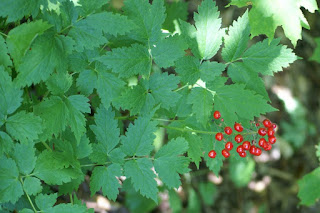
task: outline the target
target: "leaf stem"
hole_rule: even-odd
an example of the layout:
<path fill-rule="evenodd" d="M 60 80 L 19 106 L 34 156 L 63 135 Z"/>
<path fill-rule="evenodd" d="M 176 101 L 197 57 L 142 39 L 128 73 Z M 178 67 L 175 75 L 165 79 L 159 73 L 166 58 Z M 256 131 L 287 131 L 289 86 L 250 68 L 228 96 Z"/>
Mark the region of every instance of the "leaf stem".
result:
<path fill-rule="evenodd" d="M 4 36 L 5 37 L 9 37 L 9 36 L 5 34 L 0 31 L 0 34 Z"/>
<path fill-rule="evenodd" d="M 35 213 L 37 213 L 38 212 L 35 207 L 30 197 L 26 191 L 24 187 L 23 181 L 21 176 L 20 178 L 20 181 L 22 185 L 23 189 L 23 190 L 25 193 L 27 197 L 32 208 Z"/>
<path fill-rule="evenodd" d="M 190 85 L 187 84 L 183 86 L 172 91 L 175 92 L 179 91 Z"/>
<path fill-rule="evenodd" d="M 52 151 L 52 150 L 48 145 L 46 142 L 42 141 L 41 142 L 46 148 L 47 149 L 50 151 Z"/>

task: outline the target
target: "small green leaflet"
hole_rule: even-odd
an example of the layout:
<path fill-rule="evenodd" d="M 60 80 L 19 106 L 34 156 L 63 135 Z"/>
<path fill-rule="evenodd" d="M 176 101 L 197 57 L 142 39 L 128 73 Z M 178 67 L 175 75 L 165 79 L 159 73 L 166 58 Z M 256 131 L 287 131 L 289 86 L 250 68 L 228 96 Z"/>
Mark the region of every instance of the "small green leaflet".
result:
<path fill-rule="evenodd" d="M 218 176 L 222 166 L 223 166 L 223 162 L 225 158 L 223 157 L 221 153 L 224 148 L 224 146 L 218 143 L 220 142 L 216 140 L 215 139 L 214 135 L 202 135 L 202 139 L 204 144 L 204 158 L 206 162 L 206 164 L 213 173 L 217 176 Z M 215 158 L 213 159 L 208 156 L 209 151 L 213 150 L 214 149 L 215 150 L 217 154 Z"/>
<path fill-rule="evenodd" d="M 312 205 L 320 198 L 319 184 L 320 180 L 320 169 L 318 166 L 318 168 L 307 174 L 308 175 L 303 176 L 303 178 L 298 181 L 299 189 L 298 196 L 301 201 L 300 202 L 301 205 L 311 206 Z"/>
<path fill-rule="evenodd" d="M 9 154 L 14 147 L 14 143 L 12 139 L 7 133 L 0 131 L 0 156 L 4 153 Z"/>
<path fill-rule="evenodd" d="M 41 20 L 31 22 L 22 24 L 14 28 L 9 32 L 8 37 L 6 41 L 8 46 L 9 52 L 13 60 L 16 67 L 17 67 L 21 64 L 21 60 L 28 51 L 33 41 L 39 36 L 43 34 L 43 32 L 52 27 L 52 25 L 48 24 L 48 23 Z"/>
<path fill-rule="evenodd" d="M 164 28 L 162 29 L 167 29 L 168 31 L 173 32 L 175 31 L 175 27 L 179 20 L 187 21 L 188 11 L 188 2 L 176 1 L 178 2 L 173 1 L 175 2 L 165 2 L 167 16 L 162 26 Z"/>
<path fill-rule="evenodd" d="M 12 159 L 2 156 L 0 159 L 1 164 L 0 165 L 0 183 L 1 181 L 0 188 L 0 203 L 4 203 L 9 202 L 16 203 L 19 198 L 23 195 L 23 191 L 22 186 L 18 178 L 19 178 L 19 174 L 18 169 L 16 163 Z"/>
<path fill-rule="evenodd" d="M 9 56 L 8 54 L 7 43 L 6 45 L 5 41 L 1 35 L 0 38 L 0 50 L 1 48 L 0 57 L 0 65 L 5 66 L 3 67 L 7 67 L 12 66 L 12 61 L 11 61 Z"/>
<path fill-rule="evenodd" d="M 80 10 L 82 15 L 87 15 L 93 12 L 98 10 L 104 5 L 110 2 L 108 1 L 110 0 L 98 0 L 94 1 L 88 0 L 79 0 L 78 3 L 79 4 L 81 5 L 79 9 Z"/>
<path fill-rule="evenodd" d="M 119 73 L 119 77 L 130 77 L 139 74 L 144 75 L 148 75 L 151 70 L 152 61 L 147 47 L 139 44 L 134 44 L 130 47 L 126 47 L 113 49 L 111 52 L 107 52 L 106 54 L 97 59 L 104 64 L 114 72 Z"/>
<path fill-rule="evenodd" d="M 32 141 L 38 139 L 38 135 L 43 132 L 42 131 L 42 124 L 41 126 L 42 121 L 40 117 L 36 116 L 32 113 L 27 113 L 24 111 L 19 111 L 19 112 L 9 117 L 6 122 L 6 128 L 7 132 L 11 135 L 11 137 L 22 142 L 25 142 L 29 140 Z"/>
<path fill-rule="evenodd" d="M 151 160 L 146 158 L 139 158 L 141 159 L 127 161 L 124 165 L 124 170 L 125 176 L 131 180 L 132 184 L 136 191 L 140 191 L 140 194 L 155 201 L 157 203 L 158 203 L 157 192 L 158 194 L 157 184 L 154 178 L 156 177 L 156 176 L 152 170 L 153 165 Z"/>
<path fill-rule="evenodd" d="M 117 196 L 119 193 L 119 189 L 121 186 L 119 183 L 118 179 L 115 177 L 118 177 L 122 175 L 121 166 L 118 164 L 112 164 L 106 167 L 98 166 L 100 167 L 95 167 L 92 173 L 91 180 L 90 178 L 90 183 L 91 195 L 93 195 L 102 188 L 103 195 L 107 196 L 110 199 L 114 201 L 116 200 Z"/>
<path fill-rule="evenodd" d="M 161 27 L 164 21 L 166 16 L 165 11 L 163 0 L 154 0 L 151 6 L 148 1 L 142 0 L 126 0 L 124 3 L 125 5 L 123 9 L 130 20 L 132 20 L 137 26 L 137 28 L 129 34 L 130 37 L 136 40 L 148 45 L 149 47 L 160 39 L 161 35 Z"/>
<path fill-rule="evenodd" d="M 17 164 L 18 168 L 20 172 L 21 173 L 26 175 L 30 174 L 33 170 L 35 166 L 36 161 L 35 152 L 35 148 L 34 148 L 32 143 L 25 144 L 21 144 L 17 143 L 14 148 L 13 157 L 15 160 Z"/>
<path fill-rule="evenodd" d="M 163 182 L 170 188 L 177 188 L 181 185 L 180 178 L 179 174 L 183 174 L 189 171 L 188 167 L 189 163 L 189 159 L 180 155 L 187 151 L 188 147 L 188 142 L 184 138 L 180 137 L 179 138 L 171 140 L 168 144 L 164 146 L 156 153 L 154 162 L 154 166 L 156 171 Z"/>
<path fill-rule="evenodd" d="M 46 85 L 48 89 L 49 90 L 50 90 L 53 95 L 62 95 L 68 91 L 72 84 L 72 76 L 67 73 L 55 73 L 46 81 Z"/>
<path fill-rule="evenodd" d="M 185 137 L 187 142 L 188 142 L 188 157 L 191 158 L 192 162 L 194 162 L 197 168 L 199 169 L 199 164 L 203 155 L 203 143 L 200 136 L 189 133 L 185 133 L 184 136 Z"/>
<path fill-rule="evenodd" d="M 191 56 L 185 56 L 177 61 L 175 64 L 176 68 L 176 72 L 181 76 L 181 81 L 185 83 L 194 84 L 200 79 L 204 81 L 204 82 L 208 82 L 212 81 L 216 78 L 214 77 L 220 76 L 222 72 L 225 68 L 226 67 L 224 64 L 215 62 L 206 61 L 200 64 L 200 60 L 196 58 Z"/>
<path fill-rule="evenodd" d="M 40 210 L 45 210 L 51 207 L 56 203 L 57 196 L 56 192 L 55 194 L 50 194 L 48 195 L 44 194 L 40 194 L 35 198 L 35 202 L 37 206 Z"/>
<path fill-rule="evenodd" d="M 156 131 L 156 127 L 157 123 L 156 121 L 151 121 L 152 115 L 154 114 L 150 114 L 146 116 L 141 116 L 137 119 L 135 120 L 134 125 L 130 124 L 127 130 L 126 135 L 121 137 L 121 141 L 122 145 L 121 147 L 122 151 L 128 155 L 129 156 L 142 156 L 149 155 L 150 153 L 153 149 L 153 141 L 155 138 L 154 132 Z"/>
<path fill-rule="evenodd" d="M 7 23 L 17 21 L 28 15 L 32 15 L 36 16 L 38 12 L 40 6 L 41 0 L 27 1 L 29 0 L 17 0 L 13 1 L 9 0 L 1 0 L 0 3 L 0 9 L 1 7 L 0 16 L 4 18 L 8 17 L 7 18 Z"/>
<path fill-rule="evenodd" d="M 208 122 L 212 113 L 214 100 L 213 102 L 213 94 L 205 88 L 200 87 L 196 87 L 191 90 L 191 92 L 188 97 L 188 103 L 193 105 L 192 106 L 192 110 L 193 112 L 196 116 L 198 122 L 205 126 Z M 215 103 L 216 105 L 216 100 Z"/>
<path fill-rule="evenodd" d="M 87 208 L 85 206 L 81 206 L 76 204 L 69 203 L 67 204 L 60 204 L 48 209 L 46 209 L 45 213 L 59 213 L 63 212 L 74 213 L 85 213 L 87 212 Z"/>
<path fill-rule="evenodd" d="M 7 72 L 5 72 L 3 66 L 0 66 L 0 113 L 0 117 L 1 119 L 1 115 L 7 115 L 11 114 L 21 105 L 22 99 L 21 97 L 23 93 L 23 91 L 16 87 L 14 83 L 13 84 L 10 76 L 9 76 Z"/>
<path fill-rule="evenodd" d="M 41 182 L 38 178 L 32 177 L 29 176 L 24 179 L 23 186 L 25 190 L 28 195 L 35 195 L 41 192 L 42 190 Z"/>
<path fill-rule="evenodd" d="M 229 5 L 235 5 L 239 7 L 243 7 L 249 5 L 253 5 L 249 13 L 249 21 L 251 29 L 251 33 L 252 37 L 257 36 L 261 34 L 266 34 L 271 40 L 274 36 L 275 31 L 278 26 L 282 26 L 283 30 L 286 35 L 291 41 L 295 47 L 297 43 L 297 40 L 301 39 L 302 27 L 309 29 L 309 25 L 300 8 L 303 7 L 309 11 L 309 12 L 314 13 L 318 8 L 316 0 L 276 0 L 272 1 L 258 0 L 232 0 Z M 287 14 L 290 14 L 290 18 L 288 18 Z"/>

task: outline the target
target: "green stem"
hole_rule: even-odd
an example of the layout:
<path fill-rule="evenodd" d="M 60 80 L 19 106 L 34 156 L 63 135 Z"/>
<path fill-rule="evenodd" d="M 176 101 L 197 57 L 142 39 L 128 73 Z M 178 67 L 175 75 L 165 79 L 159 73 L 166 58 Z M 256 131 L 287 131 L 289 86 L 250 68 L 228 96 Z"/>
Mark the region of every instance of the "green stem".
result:
<path fill-rule="evenodd" d="M 6 37 L 7 37 L 9 36 L 3 33 L 1 31 L 0 34 Z"/>
<path fill-rule="evenodd" d="M 206 134 L 213 135 L 217 133 L 219 132 L 210 132 L 212 131 L 208 132 L 210 131 L 196 130 L 192 129 L 182 128 L 175 127 L 162 125 L 158 125 L 159 127 L 163 127 L 163 128 L 175 130 L 185 132 L 193 132 L 202 134 Z"/>
<path fill-rule="evenodd" d="M 190 85 L 187 84 L 183 86 L 172 91 L 175 92 L 179 91 Z"/>
<path fill-rule="evenodd" d="M 41 142 L 46 148 L 47 149 L 50 151 L 52 151 L 52 150 L 48 145 L 46 142 L 42 141 Z"/>
<path fill-rule="evenodd" d="M 37 211 L 30 197 L 26 191 L 24 187 L 23 181 L 21 177 L 20 176 L 20 181 L 23 187 L 23 191 L 24 191 L 29 201 L 29 203 L 30 203 L 32 208 L 35 213 L 37 213 Z"/>
<path fill-rule="evenodd" d="M 69 194 L 71 204 L 73 205 L 74 204 L 73 200 L 72 193 Z"/>

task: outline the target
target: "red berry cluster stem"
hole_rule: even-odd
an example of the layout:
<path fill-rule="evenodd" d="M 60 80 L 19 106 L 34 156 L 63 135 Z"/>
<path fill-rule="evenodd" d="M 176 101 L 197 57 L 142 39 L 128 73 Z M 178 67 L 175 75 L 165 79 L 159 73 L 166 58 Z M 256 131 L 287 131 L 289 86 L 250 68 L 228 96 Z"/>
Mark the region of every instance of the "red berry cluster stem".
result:
<path fill-rule="evenodd" d="M 264 119 L 261 123 L 255 123 L 255 128 L 258 128 L 256 133 L 252 130 L 247 130 L 261 137 L 257 139 L 258 143 L 256 146 L 255 143 L 256 139 L 251 142 L 247 141 L 244 137 L 246 134 L 243 133 L 244 129 L 240 123 L 235 123 L 233 127 L 225 126 L 224 131 L 225 135 L 221 132 L 216 133 L 215 138 L 218 142 L 219 141 L 225 140 L 233 134 L 235 134 L 234 141 L 238 144 L 236 150 L 240 157 L 247 157 L 247 151 L 252 155 L 256 156 L 260 156 L 262 153 L 262 149 L 268 151 L 272 149 L 272 145 L 276 142 L 275 131 L 277 125 L 273 123 L 268 119 Z M 227 141 L 221 153 L 227 159 L 230 155 L 230 151 L 233 149 L 234 145 L 231 141 Z M 215 150 L 211 150 L 207 155 L 211 158 L 215 158 L 217 154 Z M 213 115 L 214 118 L 223 120 L 219 111 L 215 111 Z"/>

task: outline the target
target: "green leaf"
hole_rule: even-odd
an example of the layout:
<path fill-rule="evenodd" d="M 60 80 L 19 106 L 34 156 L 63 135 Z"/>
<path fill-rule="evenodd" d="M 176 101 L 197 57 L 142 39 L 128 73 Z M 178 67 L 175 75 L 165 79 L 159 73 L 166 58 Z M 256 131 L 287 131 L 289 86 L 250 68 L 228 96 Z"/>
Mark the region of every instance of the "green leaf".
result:
<path fill-rule="evenodd" d="M 253 90 L 254 91 L 258 94 L 262 96 L 268 101 L 269 101 L 269 96 L 266 90 L 264 82 L 259 76 L 259 74 L 254 70 L 252 70 L 245 65 L 244 63 L 240 63 L 236 62 L 231 64 L 230 65 L 228 69 L 228 74 L 234 83 L 238 83 L 243 84 L 245 85 L 245 89 Z"/>
<path fill-rule="evenodd" d="M 0 65 L 4 65 L 2 66 L 7 67 L 12 66 L 12 63 L 8 54 L 8 51 L 7 46 L 5 42 L 5 41 L 1 35 L 0 37 L 0 48 L 2 51 L 0 53 Z"/>
<path fill-rule="evenodd" d="M 108 197 L 108 199 L 115 201 L 119 193 L 119 189 L 121 186 L 119 183 L 118 179 L 115 177 L 118 177 L 122 175 L 121 166 L 118 164 L 112 164 L 106 167 L 98 166 L 100 167 L 95 167 L 92 173 L 92 175 L 90 179 L 90 184 L 91 196 L 92 196 L 98 191 L 102 188 L 103 195 Z"/>
<path fill-rule="evenodd" d="M 130 37 L 136 40 L 144 43 L 149 45 L 154 43 L 160 39 L 161 33 L 161 27 L 166 17 L 165 13 L 165 9 L 164 5 L 163 0 L 154 0 L 151 6 L 148 1 L 142 0 L 126 0 L 124 3 L 125 5 L 123 9 L 130 20 L 137 24 L 137 28 L 130 33 Z"/>
<path fill-rule="evenodd" d="M 265 99 L 261 96 L 254 93 L 253 91 L 244 89 L 245 85 L 239 84 L 238 85 L 234 84 L 235 85 L 226 85 L 216 89 L 214 88 L 212 89 L 216 91 L 214 98 L 215 110 L 220 111 L 226 125 L 232 125 L 240 119 L 252 120 L 256 117 L 260 117 L 260 115 L 269 112 L 275 111 L 276 109 L 269 105 Z"/>
<path fill-rule="evenodd" d="M 2 156 L 0 159 L 0 183 L 1 181 L 0 188 L 0 203 L 4 203 L 9 202 L 16 203 L 21 196 L 23 195 L 23 191 L 22 186 L 19 180 L 19 172 L 16 164 L 12 159 Z"/>
<path fill-rule="evenodd" d="M 151 70 L 152 62 L 148 50 L 145 46 L 138 44 L 134 44 L 130 47 L 126 47 L 113 49 L 111 52 L 107 52 L 107 54 L 102 56 L 97 60 L 101 61 L 104 64 L 114 72 L 119 73 L 119 77 L 130 77 L 139 74 L 144 75 L 148 75 Z"/>
<path fill-rule="evenodd" d="M 192 162 L 194 162 L 198 169 L 199 169 L 199 164 L 203 155 L 203 150 L 202 152 L 203 146 L 202 141 L 200 137 L 196 135 L 189 133 L 184 134 L 185 137 L 187 142 L 188 142 L 188 157 L 191 158 Z"/>
<path fill-rule="evenodd" d="M 80 142 L 77 147 L 75 153 L 78 159 L 82 159 L 89 156 L 92 152 L 92 146 L 88 138 L 84 135 L 83 135 L 80 140 Z"/>
<path fill-rule="evenodd" d="M 178 213 L 182 211 L 182 201 L 181 199 L 175 190 L 171 189 L 170 191 L 169 189 L 169 200 L 170 208 L 172 211 L 172 213 Z"/>
<path fill-rule="evenodd" d="M 66 37 L 61 35 L 55 36 L 50 33 L 44 34 L 36 38 L 31 47 L 22 59 L 22 63 L 18 68 L 18 75 L 15 81 L 20 86 L 28 86 L 32 84 L 32 83 L 36 84 L 42 81 L 46 81 L 55 69 L 58 72 L 65 72 L 67 69 L 67 54 L 68 45 L 70 45 L 70 40 Z"/>
<path fill-rule="evenodd" d="M 192 106 L 192 110 L 195 115 L 196 115 L 197 121 L 203 125 L 204 126 L 208 123 L 212 113 L 213 107 L 213 96 L 212 92 L 209 91 L 204 88 L 200 87 L 195 87 L 197 88 L 193 88 L 188 98 L 188 103 L 193 105 Z"/>
<path fill-rule="evenodd" d="M 220 142 L 216 140 L 214 135 L 202 135 L 202 138 L 204 146 L 204 158 L 206 162 L 206 164 L 213 173 L 217 176 L 218 176 L 221 169 L 223 165 L 224 158 L 221 153 L 224 148 L 224 145 L 220 144 Z M 210 150 L 215 150 L 217 154 L 215 158 L 214 159 L 210 158 L 209 158 L 208 154 Z"/>
<path fill-rule="evenodd" d="M 93 12 L 100 9 L 101 7 L 109 2 L 109 0 L 98 0 L 94 1 L 88 0 L 81 0 L 77 2 L 81 5 L 80 9 L 81 13 L 83 16 L 88 15 Z"/>
<path fill-rule="evenodd" d="M 179 137 L 179 138 L 171 140 L 168 144 L 164 146 L 156 153 L 154 162 L 154 166 L 156 171 L 163 182 L 170 188 L 177 188 L 181 185 L 180 178 L 179 174 L 183 174 L 189 171 L 188 167 L 189 163 L 189 159 L 185 157 L 178 155 L 181 155 L 188 150 L 188 142 L 183 138 Z"/>
<path fill-rule="evenodd" d="M 55 192 L 54 194 L 50 194 L 48 195 L 44 194 L 40 194 L 35 198 L 35 202 L 37 206 L 40 210 L 45 210 L 51 207 L 56 203 L 57 195 Z"/>
<path fill-rule="evenodd" d="M 301 201 L 300 202 L 301 205 L 311 206 L 312 205 L 320 198 L 320 192 L 318 187 L 320 180 L 320 168 L 318 168 L 307 174 L 301 179 L 298 181 L 299 189 L 298 196 Z"/>
<path fill-rule="evenodd" d="M 4 115 L 12 114 L 21 105 L 22 99 L 21 97 L 23 93 L 23 91 L 15 87 L 15 86 L 12 82 L 11 77 L 7 74 L 9 73 L 5 72 L 3 66 L 0 66 L 0 113 L 0 117 L 1 119 L 1 114 Z"/>
<path fill-rule="evenodd" d="M 261 42 L 256 43 L 247 50 L 245 52 L 241 58 L 245 66 L 251 70 L 264 75 L 273 75 L 274 72 L 282 71 L 282 69 L 288 67 L 290 63 L 292 63 L 299 58 L 291 51 L 293 50 L 284 46 L 279 44 L 280 39 L 273 40 L 269 45 L 267 38 Z"/>
<path fill-rule="evenodd" d="M 37 178 L 33 177 L 26 177 L 23 184 L 24 189 L 28 195 L 36 195 L 42 191 L 41 181 Z"/>
<path fill-rule="evenodd" d="M 238 160 L 234 158 L 230 158 L 232 159 L 230 164 L 229 171 L 232 182 L 238 187 L 244 187 L 248 184 L 251 179 L 252 176 L 255 168 L 255 162 L 253 159 L 249 158 L 245 161 L 238 161 Z"/>
<path fill-rule="evenodd" d="M 8 49 L 16 67 L 20 67 L 19 66 L 22 61 L 21 60 L 25 55 L 28 51 L 33 41 L 39 36 L 43 34 L 43 32 L 52 27 L 53 26 L 47 23 L 48 22 L 44 22 L 41 20 L 31 22 L 22 24 L 14 28 L 9 32 L 7 40 Z"/>
<path fill-rule="evenodd" d="M 97 110 L 94 116 L 96 125 L 90 125 L 90 128 L 94 133 L 102 150 L 105 152 L 105 155 L 108 155 L 110 151 L 112 151 L 118 144 L 120 140 L 120 130 L 118 127 L 118 122 L 115 118 L 115 114 L 112 110 L 112 108 L 106 109 L 102 106 L 100 106 Z"/>
<path fill-rule="evenodd" d="M 140 191 L 141 195 L 142 195 L 153 200 L 157 203 L 158 202 L 157 193 L 158 193 L 157 184 L 154 178 L 156 177 L 156 176 L 152 170 L 153 165 L 151 160 L 146 158 L 139 158 L 141 159 L 127 161 L 124 165 L 124 172 L 126 177 L 131 179 L 132 184 L 134 188 L 136 191 Z"/>
<path fill-rule="evenodd" d="M 218 191 L 216 185 L 210 182 L 200 182 L 199 185 L 199 191 L 204 203 L 209 206 L 213 205 L 214 203 L 215 197 L 216 199 L 217 191 Z"/>
<path fill-rule="evenodd" d="M 224 30 L 220 30 L 222 20 L 219 18 L 220 12 L 219 14 L 218 8 L 213 0 L 204 0 L 198 8 L 198 13 L 194 13 L 195 27 L 196 25 L 197 30 L 196 34 L 196 38 L 201 59 L 205 59 L 206 60 L 212 58 L 217 52 L 219 50 L 222 43 L 222 38 L 224 34 Z"/>
<path fill-rule="evenodd" d="M 7 133 L 0 131 L 0 155 L 2 155 L 4 153 L 8 154 L 8 152 L 9 154 L 14 147 L 14 144 L 12 139 L 11 138 Z"/>
<path fill-rule="evenodd" d="M 166 13 L 167 15 L 165 20 L 163 24 L 163 28 L 169 30 L 167 31 L 174 32 L 175 30 L 175 26 L 179 20 L 187 21 L 188 11 L 188 2 L 183 2 L 179 1 L 177 2 L 169 2 L 171 3 L 165 2 L 166 9 Z"/>
<path fill-rule="evenodd" d="M 275 31 L 278 26 L 282 26 L 283 30 L 286 35 L 291 41 L 294 46 L 296 46 L 297 40 L 301 39 L 302 27 L 309 29 L 309 25 L 306 19 L 300 9 L 302 7 L 313 13 L 319 9 L 315 0 L 277 0 L 273 1 L 257 0 L 243 0 L 239 2 L 238 0 L 232 0 L 229 5 L 236 5 L 240 7 L 247 6 L 246 3 L 253 6 L 252 7 L 249 13 L 249 21 L 251 29 L 251 37 L 257 36 L 261 34 L 266 34 L 271 40 L 274 36 Z M 287 14 L 290 14 L 290 18 L 288 18 Z"/>
<path fill-rule="evenodd" d="M 228 35 L 224 35 L 224 47 L 222 50 L 222 56 L 224 60 L 228 62 L 232 62 L 240 58 L 240 57 L 248 46 L 248 42 L 250 38 L 250 28 L 249 24 L 248 11 L 246 11 L 243 15 L 242 17 L 238 18 L 238 20 L 233 22 L 233 25 L 229 27 Z"/>
<path fill-rule="evenodd" d="M 46 85 L 53 95 L 61 95 L 67 92 L 71 86 L 72 84 L 72 76 L 67 73 L 55 73 L 46 81 Z"/>
<path fill-rule="evenodd" d="M 69 203 L 67 204 L 60 204 L 46 210 L 46 213 L 59 213 L 63 212 L 74 213 L 85 213 L 87 212 L 87 208 L 84 206 Z"/>
<path fill-rule="evenodd" d="M 123 35 L 133 29 L 133 23 L 124 16 L 118 14 L 114 14 L 110 12 L 104 12 L 100 13 L 97 13 L 89 16 L 75 23 L 72 28 L 69 32 L 68 35 L 74 39 L 76 43 L 75 49 L 80 52 L 86 49 L 92 49 L 101 45 L 107 43 L 107 39 L 103 36 L 103 32 L 109 34 L 116 36 L 117 35 Z"/>
<path fill-rule="evenodd" d="M 181 81 L 186 83 L 193 84 L 194 84 L 200 79 L 206 82 L 213 81 L 217 76 L 221 75 L 222 71 L 227 67 L 223 64 L 215 62 L 206 61 L 201 64 L 200 65 L 200 61 L 196 58 L 191 56 L 187 56 L 180 59 L 176 62 L 176 71 L 181 77 Z"/>
<path fill-rule="evenodd" d="M 38 139 L 38 136 L 41 132 L 42 134 L 41 118 L 37 116 L 36 116 L 32 113 L 26 113 L 25 111 L 21 111 L 9 117 L 6 122 L 6 129 L 9 134 L 14 138 L 22 142 L 25 142 L 29 140 L 32 141 Z"/>
<path fill-rule="evenodd" d="M 149 155 L 150 153 L 153 149 L 154 148 L 152 144 L 155 138 L 155 134 L 154 133 L 156 130 L 157 122 L 155 121 L 151 121 L 151 119 L 152 115 L 150 114 L 147 116 L 139 116 L 139 118 L 135 120 L 134 125 L 131 123 L 128 128 L 126 134 L 126 136 L 122 136 L 121 138 L 121 142 L 122 144 L 121 149 L 129 156 L 142 156 Z"/>
<path fill-rule="evenodd" d="M 66 183 L 71 181 L 71 179 L 75 179 L 82 175 L 81 171 L 80 171 L 72 166 L 69 161 L 66 161 L 67 157 L 65 155 L 67 154 L 61 154 L 57 152 L 55 152 L 44 150 L 38 157 L 35 168 L 34 173 L 34 175 L 45 182 L 45 183 L 55 185 L 55 184 L 60 185 L 63 183 Z M 77 162 L 73 162 L 73 164 L 77 164 Z"/>
<path fill-rule="evenodd" d="M 84 95 L 88 96 L 93 93 L 93 88 L 94 90 L 97 81 L 97 77 L 96 73 L 90 70 L 85 70 L 81 72 L 80 72 L 79 76 L 77 79 L 76 84 L 79 91 Z"/>
<path fill-rule="evenodd" d="M 0 16 L 6 18 L 7 16 L 7 23 L 17 21 L 28 15 L 36 15 L 38 12 L 40 5 L 41 1 L 40 0 L 36 0 L 31 2 L 27 0 L 17 0 L 13 1 L 9 0 L 2 0 L 0 3 L 1 12 L 0 10 Z"/>
<path fill-rule="evenodd" d="M 158 42 L 151 48 L 152 56 L 156 64 L 160 67 L 167 68 L 174 65 L 174 62 L 185 55 L 185 51 L 184 50 L 188 47 L 184 40 L 178 35 L 174 35 L 161 40 Z"/>
<path fill-rule="evenodd" d="M 20 173 L 27 175 L 31 173 L 33 170 L 35 166 L 36 160 L 35 153 L 35 149 L 32 143 L 25 144 L 21 144 L 17 143 L 18 144 L 15 144 L 13 156 L 16 162 L 19 169 Z"/>
<path fill-rule="evenodd" d="M 315 43 L 316 43 L 316 47 L 314 51 L 312 57 L 311 55 L 310 60 L 317 61 L 319 64 L 320 62 L 320 37 L 318 37 L 314 39 Z"/>

